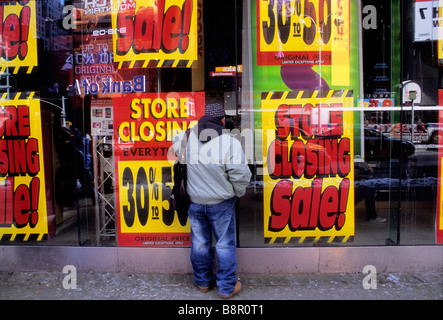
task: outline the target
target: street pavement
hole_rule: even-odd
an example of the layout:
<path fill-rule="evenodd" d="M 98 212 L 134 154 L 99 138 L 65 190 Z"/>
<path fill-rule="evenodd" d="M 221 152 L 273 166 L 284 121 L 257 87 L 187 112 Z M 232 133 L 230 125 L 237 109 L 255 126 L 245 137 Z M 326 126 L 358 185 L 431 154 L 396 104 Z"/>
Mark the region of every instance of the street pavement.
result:
<path fill-rule="evenodd" d="M 206 293 L 199 292 L 194 285 L 192 274 L 140 274 L 118 273 L 92 273 L 66 269 L 64 273 L 28 272 L 0 272 L 0 300 L 146 300 L 197 300 L 204 301 L 221 299 L 216 288 Z M 443 272 L 386 273 L 367 271 L 367 273 L 351 273 L 323 274 L 319 273 L 279 274 L 240 274 L 239 278 L 243 285 L 243 289 L 238 295 L 233 297 L 230 301 L 260 300 L 265 301 L 290 300 L 437 300 L 443 300 Z"/>

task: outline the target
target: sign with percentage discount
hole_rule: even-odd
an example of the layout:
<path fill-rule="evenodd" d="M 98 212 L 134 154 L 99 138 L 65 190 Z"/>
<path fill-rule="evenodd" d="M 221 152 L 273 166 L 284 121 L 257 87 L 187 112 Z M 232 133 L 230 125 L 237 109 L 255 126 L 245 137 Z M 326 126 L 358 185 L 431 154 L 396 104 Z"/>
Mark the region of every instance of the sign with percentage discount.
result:
<path fill-rule="evenodd" d="M 190 246 L 190 226 L 187 220 L 182 220 L 170 206 L 169 201 L 173 185 L 173 173 L 172 168 L 174 155 L 172 149 L 172 137 L 191 126 L 204 114 L 204 92 L 196 93 L 170 92 L 172 93 L 156 93 L 128 94 L 113 99 L 114 126 L 114 154 L 116 171 L 118 242 L 122 246 Z"/>
<path fill-rule="evenodd" d="M 288 64 L 293 65 L 348 65 L 349 61 L 350 21 L 349 0 L 256 0 L 257 8 L 257 64 L 263 66 Z M 336 57 L 338 61 L 333 61 Z"/>
<path fill-rule="evenodd" d="M 147 161 L 143 162 L 129 161 L 121 161 L 118 163 L 119 183 L 119 245 L 128 246 L 190 246 L 189 224 L 187 220 L 181 221 L 176 216 L 168 201 L 173 187 L 172 172 L 172 167 L 168 161 Z"/>

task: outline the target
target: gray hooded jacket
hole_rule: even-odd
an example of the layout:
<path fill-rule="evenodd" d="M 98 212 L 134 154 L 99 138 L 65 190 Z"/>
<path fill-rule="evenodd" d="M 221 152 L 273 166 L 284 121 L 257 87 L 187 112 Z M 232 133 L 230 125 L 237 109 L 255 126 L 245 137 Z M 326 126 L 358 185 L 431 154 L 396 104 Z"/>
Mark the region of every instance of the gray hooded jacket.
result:
<path fill-rule="evenodd" d="M 229 134 L 229 130 L 225 129 L 221 121 L 216 118 L 205 116 L 201 118 L 196 126 L 192 128 L 187 143 L 187 169 L 188 181 L 187 190 L 192 203 L 207 205 L 216 204 L 231 198 L 235 196 L 240 197 L 244 195 L 251 177 L 251 173 L 248 166 L 240 143 L 236 138 Z M 182 140 L 186 136 L 182 133 L 174 137 L 173 146 L 176 153 L 179 154 Z"/>

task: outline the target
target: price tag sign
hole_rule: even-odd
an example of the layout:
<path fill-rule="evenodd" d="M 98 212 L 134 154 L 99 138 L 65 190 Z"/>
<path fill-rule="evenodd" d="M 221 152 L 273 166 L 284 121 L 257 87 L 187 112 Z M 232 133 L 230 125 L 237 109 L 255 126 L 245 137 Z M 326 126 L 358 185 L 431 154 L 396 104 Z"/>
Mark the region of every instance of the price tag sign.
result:
<path fill-rule="evenodd" d="M 299 65 L 313 65 L 317 64 L 332 65 L 333 41 L 344 41 L 349 42 L 349 0 L 344 0 L 257 0 L 257 44 L 258 50 L 257 65 L 282 65 L 286 64 Z"/>

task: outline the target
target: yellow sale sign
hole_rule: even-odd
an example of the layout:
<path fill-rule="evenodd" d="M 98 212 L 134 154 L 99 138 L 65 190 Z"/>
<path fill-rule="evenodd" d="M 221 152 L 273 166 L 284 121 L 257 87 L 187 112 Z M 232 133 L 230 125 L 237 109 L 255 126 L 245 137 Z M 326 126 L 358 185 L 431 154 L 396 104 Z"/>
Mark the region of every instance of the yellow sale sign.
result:
<path fill-rule="evenodd" d="M 257 65 L 281 65 L 285 64 L 300 65 L 313 65 L 317 64 L 328 65 L 335 64 L 349 67 L 350 39 L 350 0 L 256 0 L 257 10 Z"/>
<path fill-rule="evenodd" d="M 17 73 L 21 67 L 26 67 L 26 72 L 30 72 L 38 65 L 37 56 L 36 11 L 36 1 L 31 1 L 4 1 L 0 2 L 0 73 L 6 72 L 6 67 L 14 68 L 8 72 Z"/>
<path fill-rule="evenodd" d="M 345 90 L 341 91 L 331 91 L 326 95 L 301 91 L 268 94 L 262 100 L 264 139 L 264 235 L 266 243 L 273 243 L 278 240 L 286 242 L 325 241 L 330 242 L 334 241 L 345 242 L 353 239 L 354 231 L 353 114 L 349 110 L 353 105 L 352 91 Z"/>
<path fill-rule="evenodd" d="M 22 94 L 18 93 L 13 99 L 8 100 L 7 93 L 0 98 L 0 241 L 40 241 L 47 238 L 48 232 L 48 224 L 46 202 L 46 194 L 44 170 L 42 136 L 40 106 L 40 101 L 32 98 L 33 92 L 29 98 L 22 98 Z"/>
<path fill-rule="evenodd" d="M 198 38 L 197 27 L 197 0 L 135 0 L 121 2 L 119 10 L 113 11 L 112 18 L 113 29 L 118 31 L 113 35 L 114 61 L 119 63 L 119 68 L 145 67 L 196 67 Z"/>

